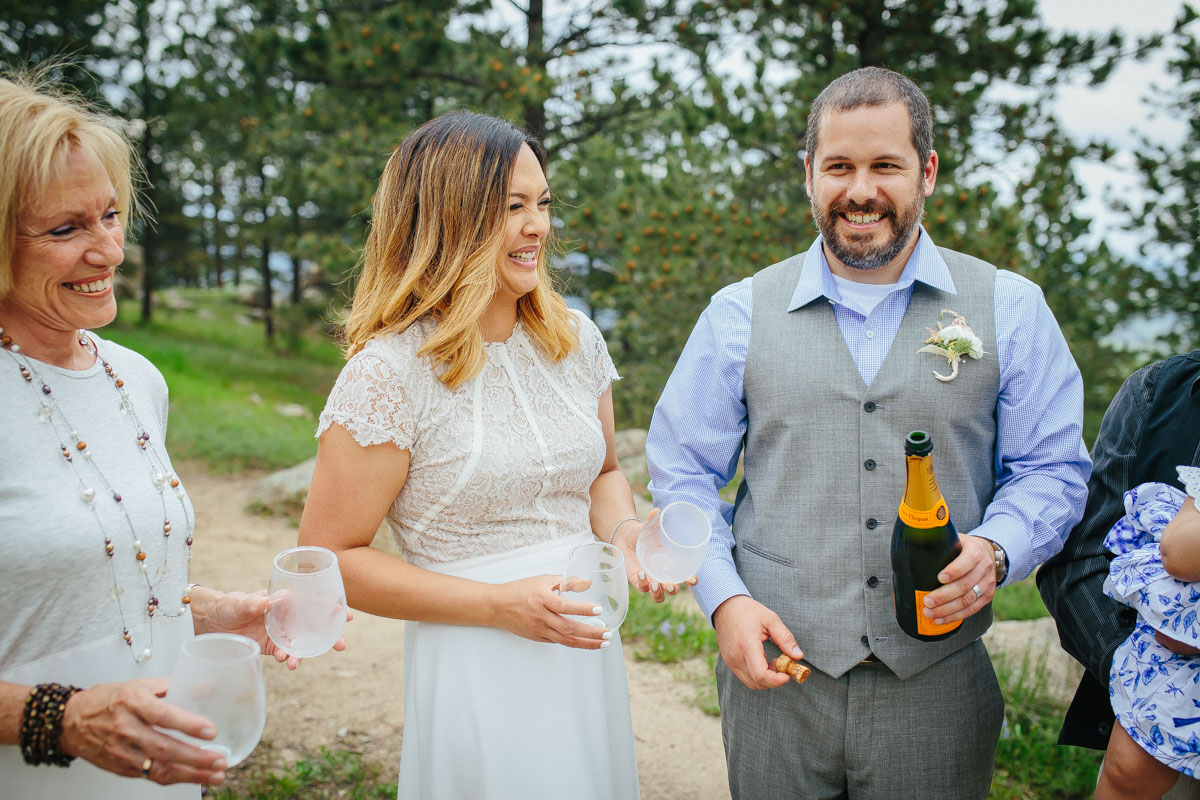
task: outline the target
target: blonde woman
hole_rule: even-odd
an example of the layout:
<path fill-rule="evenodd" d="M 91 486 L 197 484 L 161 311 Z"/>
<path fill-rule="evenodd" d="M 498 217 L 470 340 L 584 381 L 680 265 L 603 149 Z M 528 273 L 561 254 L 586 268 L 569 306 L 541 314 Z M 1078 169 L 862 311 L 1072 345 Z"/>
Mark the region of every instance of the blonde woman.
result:
<path fill-rule="evenodd" d="M 636 798 L 638 785 L 626 680 L 619 638 L 611 632 L 563 616 L 592 614 L 592 607 L 556 593 L 568 550 L 580 542 L 617 536 L 635 589 L 648 590 L 629 545 L 639 528 L 630 488 L 614 457 L 611 382 L 618 378 L 599 330 L 584 315 L 570 311 L 551 286 L 545 262 L 552 238 L 544 154 L 538 142 L 507 122 L 478 114 L 453 113 L 424 124 L 396 149 L 382 174 L 347 332 L 349 359 L 320 418 L 317 462 L 299 539 L 337 551 L 351 605 L 373 614 L 405 620 L 404 731 L 399 780 L 400 798 Z M 404 561 L 368 546 L 385 515 Z"/>
<path fill-rule="evenodd" d="M 131 151 L 120 125 L 35 77 L 0 78 L 0 455 L 0 735 L 0 797 L 108 800 L 199 800 L 201 784 L 223 783 L 226 758 L 172 737 L 171 730 L 210 740 L 218 733 L 211 723 L 162 699 L 182 644 L 197 634 L 223 631 L 249 635 L 270 655 L 294 668 L 298 660 L 276 651 L 265 631 L 266 593 L 221 592 L 190 585 L 188 566 L 193 542 L 194 510 L 166 449 L 168 390 L 162 376 L 146 358 L 97 334 L 118 312 L 111 284 L 123 260 L 125 221 L 137 201 Z"/>

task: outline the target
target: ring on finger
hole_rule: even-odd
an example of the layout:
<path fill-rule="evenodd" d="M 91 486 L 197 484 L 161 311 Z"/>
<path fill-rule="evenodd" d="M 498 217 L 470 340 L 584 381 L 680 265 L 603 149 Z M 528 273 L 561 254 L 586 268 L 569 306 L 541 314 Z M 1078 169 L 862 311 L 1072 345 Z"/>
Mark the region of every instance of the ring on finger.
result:
<path fill-rule="evenodd" d="M 972 587 L 972 589 L 975 594 L 975 601 L 979 600 L 982 596 L 982 592 L 979 586 L 977 584 Z"/>
<path fill-rule="evenodd" d="M 148 757 L 142 762 L 141 772 L 142 778 L 148 778 L 151 769 L 153 765 L 153 759 Z"/>

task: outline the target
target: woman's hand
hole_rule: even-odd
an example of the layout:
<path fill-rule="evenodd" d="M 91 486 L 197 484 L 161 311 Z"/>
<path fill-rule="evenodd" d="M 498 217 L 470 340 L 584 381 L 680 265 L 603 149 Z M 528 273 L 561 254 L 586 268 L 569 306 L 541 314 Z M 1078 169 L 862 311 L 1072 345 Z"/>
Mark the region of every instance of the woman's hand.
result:
<path fill-rule="evenodd" d="M 624 525 L 617 531 L 613 544 L 619 548 L 624 556 L 628 581 L 638 592 L 649 593 L 654 603 L 662 603 L 667 595 L 675 594 L 678 587 L 673 583 L 660 583 L 649 578 L 638 563 L 636 555 L 636 541 L 641 531 L 654 517 L 660 513 L 659 509 L 653 509 L 644 524 L 639 527 L 632 525 Z M 689 587 L 697 584 L 696 575 L 687 580 Z"/>
<path fill-rule="evenodd" d="M 592 603 L 570 600 L 558 594 L 562 581 L 559 575 L 542 575 L 495 586 L 497 593 L 494 609 L 494 626 L 533 641 L 555 643 L 582 649 L 598 649 L 607 645 L 613 634 L 602 628 L 567 618 L 566 614 L 581 616 L 597 616 L 601 609 Z M 572 580 L 581 582 L 579 589 L 587 588 L 587 579 L 577 578 Z"/>
<path fill-rule="evenodd" d="M 297 668 L 302 659 L 289 655 L 275 645 L 266 632 L 266 613 L 272 602 L 264 589 L 250 594 L 242 592 L 221 592 L 204 587 L 203 592 L 193 594 L 193 613 L 196 620 L 196 632 L 225 632 L 243 635 L 257 642 L 260 646 L 263 654 L 271 656 L 279 663 L 286 662 L 289 669 L 293 670 Z M 343 651 L 346 646 L 343 636 L 333 646 L 334 651 Z M 353 618 L 353 613 L 347 608 L 347 622 Z M 194 608 L 197 601 L 201 604 L 201 608 Z M 200 630 L 202 623 L 205 631 Z"/>
<path fill-rule="evenodd" d="M 140 679 L 121 683 L 101 684 L 75 694 L 68 700 L 63 717 L 61 747 L 67 754 L 80 757 L 105 770 L 127 777 L 145 777 L 159 784 L 190 783 L 217 785 L 224 782 L 226 762 L 224 755 L 193 746 L 155 729 L 155 726 L 178 731 L 202 739 L 213 739 L 217 730 L 209 721 L 171 705 L 163 700 L 169 681 L 165 679 Z M 149 759 L 149 772 L 142 773 Z"/>

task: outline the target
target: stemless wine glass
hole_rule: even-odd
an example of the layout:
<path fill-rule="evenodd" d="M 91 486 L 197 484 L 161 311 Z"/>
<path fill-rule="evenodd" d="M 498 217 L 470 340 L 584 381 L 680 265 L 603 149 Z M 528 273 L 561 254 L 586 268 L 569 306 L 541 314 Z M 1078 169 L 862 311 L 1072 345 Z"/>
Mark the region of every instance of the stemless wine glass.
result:
<path fill-rule="evenodd" d="M 703 510 L 690 502 L 681 500 L 669 504 L 657 515 L 649 520 L 638 534 L 635 550 L 639 564 L 651 578 L 661 583 L 682 583 L 695 574 L 704 560 L 711 537 L 711 522 Z"/>
<path fill-rule="evenodd" d="M 275 556 L 268 592 L 271 600 L 266 619 L 267 632 L 271 640 L 288 655 L 304 658 L 312 658 L 328 651 L 338 640 L 346 623 L 346 601 L 344 588 L 336 555 L 328 549 L 313 546 L 293 547 Z"/>
<path fill-rule="evenodd" d="M 266 698 L 259 656 L 261 651 L 257 642 L 241 635 L 226 633 L 200 634 L 183 644 L 165 698 L 173 705 L 203 717 L 215 725 L 217 731 L 215 739 L 207 740 L 191 737 L 174 730 L 167 731 L 170 735 L 204 749 L 222 753 L 230 767 L 240 763 L 254 750 L 263 732 L 266 716 Z"/>
<path fill-rule="evenodd" d="M 616 630 L 624 620 L 628 609 L 628 583 L 625 572 L 623 553 L 614 546 L 600 542 L 588 542 L 576 546 L 570 551 L 563 575 L 560 594 L 570 599 L 593 604 L 601 608 L 601 612 L 598 616 L 567 615 L 572 619 L 611 630 Z"/>

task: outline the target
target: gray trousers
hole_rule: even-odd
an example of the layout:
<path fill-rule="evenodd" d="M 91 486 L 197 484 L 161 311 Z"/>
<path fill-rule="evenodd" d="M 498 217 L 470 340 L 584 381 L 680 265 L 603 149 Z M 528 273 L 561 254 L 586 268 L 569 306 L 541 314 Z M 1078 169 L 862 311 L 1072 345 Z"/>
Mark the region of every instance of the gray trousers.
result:
<path fill-rule="evenodd" d="M 790 683 L 777 689 L 750 691 L 718 659 L 717 680 L 732 800 L 774 800 L 779 797 L 824 800 L 987 800 L 1005 704 L 986 648 L 979 640 L 907 680 L 900 680 L 883 664 L 860 665 L 836 680 L 814 669 L 805 685 Z"/>

